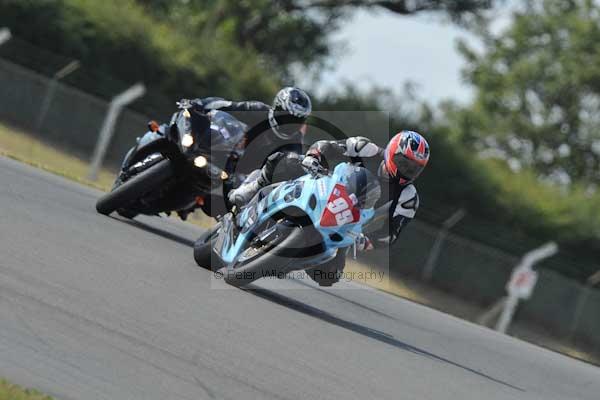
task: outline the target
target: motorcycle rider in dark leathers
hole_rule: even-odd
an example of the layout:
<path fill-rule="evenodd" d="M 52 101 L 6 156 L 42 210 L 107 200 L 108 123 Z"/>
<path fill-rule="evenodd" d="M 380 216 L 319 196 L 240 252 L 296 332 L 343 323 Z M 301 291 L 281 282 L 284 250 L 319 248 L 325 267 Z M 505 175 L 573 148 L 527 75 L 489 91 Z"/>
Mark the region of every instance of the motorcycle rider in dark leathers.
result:
<path fill-rule="evenodd" d="M 351 137 L 345 140 L 333 141 L 322 140 L 313 144 L 303 158 L 293 154 L 281 152 L 272 154 L 261 169 L 252 172 L 241 186 L 229 193 L 229 198 L 232 203 L 239 205 L 246 204 L 260 188 L 273 183 L 275 173 L 278 181 L 294 179 L 305 174 L 307 170 L 317 171 L 321 167 L 332 168 L 342 161 L 361 162 L 368 159 L 381 159 L 376 172 L 380 182 L 382 194 L 375 205 L 375 209 L 383 206 L 390 202 L 387 221 L 382 228 L 369 234 L 370 238 L 361 234 L 358 250 L 366 250 L 383 245 L 389 246 L 396 241 L 402 229 L 414 218 L 419 205 L 419 197 L 413 182 L 420 174 L 428 162 L 430 151 L 426 139 L 417 132 L 409 131 L 401 131 L 390 140 L 385 148 L 381 148 L 365 137 Z M 339 250 L 336 258 L 312 270 L 308 270 L 309 275 L 322 286 L 329 286 L 337 281 L 345 265 L 345 252 Z M 317 270 L 324 278 L 320 279 L 315 276 Z M 331 280 L 332 271 L 337 272 Z"/>
<path fill-rule="evenodd" d="M 236 172 L 244 174 L 263 164 L 265 159 L 271 154 L 278 152 L 302 154 L 303 150 L 303 137 L 306 129 L 305 122 L 312 110 L 311 100 L 307 93 L 296 87 L 284 87 L 277 93 L 271 106 L 259 101 L 232 101 L 217 97 L 198 98 L 193 100 L 182 99 L 178 104 L 181 108 L 187 107 L 202 114 L 207 114 L 214 110 L 225 111 L 250 127 L 246 133 L 243 146 L 252 151 L 245 151 L 243 159 L 236 167 Z M 142 160 L 151 153 L 153 149 L 143 147 L 158 138 L 164 137 L 170 126 L 166 124 L 159 125 L 151 120 L 149 124 L 149 131 L 142 137 L 138 139 L 137 144 L 128 151 L 121 166 L 121 171 L 115 182 L 115 187 L 128 178 L 127 171 L 130 166 Z M 179 214 L 181 218 L 185 219 L 192 209 Z"/>
<path fill-rule="evenodd" d="M 250 128 L 246 134 L 246 147 L 257 141 L 264 140 L 259 146 L 263 147 L 268 144 L 268 150 L 271 154 L 277 151 L 301 154 L 303 150 L 304 123 L 312 111 L 312 104 L 309 95 L 299 88 L 291 87 L 285 87 L 277 93 L 271 106 L 259 101 L 231 101 L 216 97 L 197 99 L 191 101 L 194 108 L 206 113 L 212 110 L 218 110 L 230 113 L 241 121 L 247 124 Z"/>

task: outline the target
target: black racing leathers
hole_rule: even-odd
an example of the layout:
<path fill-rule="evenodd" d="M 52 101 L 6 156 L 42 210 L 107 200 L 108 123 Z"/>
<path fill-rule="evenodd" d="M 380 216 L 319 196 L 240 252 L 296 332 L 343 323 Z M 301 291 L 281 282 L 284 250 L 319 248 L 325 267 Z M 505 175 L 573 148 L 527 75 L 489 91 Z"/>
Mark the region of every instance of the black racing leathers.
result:
<path fill-rule="evenodd" d="M 203 112 L 208 112 L 212 110 L 220 110 L 230 113 L 235 117 L 249 126 L 249 130 L 246 134 L 246 146 L 250 148 L 254 156 L 253 161 L 260 160 L 260 167 L 268 155 L 279 151 L 299 154 L 303 154 L 303 135 L 300 131 L 293 135 L 288 139 L 284 140 L 278 137 L 272 132 L 268 119 L 268 113 L 271 108 L 269 105 L 259 101 L 234 101 L 228 100 L 218 97 L 208 97 L 195 99 L 191 101 L 192 105 Z M 255 164 L 253 168 L 258 167 Z"/>

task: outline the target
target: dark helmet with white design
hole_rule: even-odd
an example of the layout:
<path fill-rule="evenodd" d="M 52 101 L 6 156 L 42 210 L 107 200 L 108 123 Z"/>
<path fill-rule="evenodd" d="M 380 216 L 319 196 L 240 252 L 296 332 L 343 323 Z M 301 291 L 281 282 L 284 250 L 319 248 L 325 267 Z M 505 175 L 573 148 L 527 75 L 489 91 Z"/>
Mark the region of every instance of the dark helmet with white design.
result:
<path fill-rule="evenodd" d="M 312 106 L 310 98 L 306 92 L 298 88 L 292 87 L 285 87 L 276 94 L 273 104 L 268 117 L 270 126 L 276 135 L 282 139 L 288 139 L 302 127 L 312 110 Z"/>

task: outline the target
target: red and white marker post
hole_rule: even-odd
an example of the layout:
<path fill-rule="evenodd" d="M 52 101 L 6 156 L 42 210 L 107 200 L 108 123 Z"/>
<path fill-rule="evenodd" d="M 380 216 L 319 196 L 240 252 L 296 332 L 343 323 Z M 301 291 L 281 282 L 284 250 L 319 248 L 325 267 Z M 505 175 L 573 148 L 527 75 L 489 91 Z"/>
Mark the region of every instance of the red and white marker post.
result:
<path fill-rule="evenodd" d="M 533 265 L 546 258 L 550 257 L 558 251 L 557 243 L 550 242 L 525 254 L 520 262 L 514 269 L 506 287 L 508 293 L 508 297 L 505 302 L 503 310 L 495 329 L 500 332 L 505 333 L 508 329 L 520 300 L 530 299 L 538 279 L 538 273 L 533 270 Z"/>

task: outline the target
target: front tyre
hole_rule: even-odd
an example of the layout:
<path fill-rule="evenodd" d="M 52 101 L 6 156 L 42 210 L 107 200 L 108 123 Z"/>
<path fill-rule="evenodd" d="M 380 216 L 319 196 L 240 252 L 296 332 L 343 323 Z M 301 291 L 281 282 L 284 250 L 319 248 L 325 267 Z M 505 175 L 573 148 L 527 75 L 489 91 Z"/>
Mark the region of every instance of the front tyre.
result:
<path fill-rule="evenodd" d="M 285 221 L 274 226 L 274 231 L 269 236 L 268 241 L 256 242 L 252 244 L 242 253 L 237 262 L 230 267 L 224 270 L 224 280 L 229 284 L 233 286 L 240 287 L 247 285 L 256 280 L 263 277 L 279 276 L 279 274 L 287 271 L 289 265 L 293 263 L 296 258 L 305 251 L 305 229 L 300 226 L 291 224 Z"/>
<path fill-rule="evenodd" d="M 125 209 L 129 205 L 140 198 L 140 197 L 154 189 L 173 175 L 173 168 L 170 160 L 164 159 L 151 167 L 128 180 L 101 197 L 96 204 L 96 209 L 100 214 L 107 215 L 119 209 Z"/>

